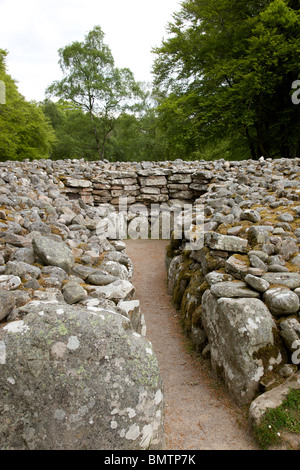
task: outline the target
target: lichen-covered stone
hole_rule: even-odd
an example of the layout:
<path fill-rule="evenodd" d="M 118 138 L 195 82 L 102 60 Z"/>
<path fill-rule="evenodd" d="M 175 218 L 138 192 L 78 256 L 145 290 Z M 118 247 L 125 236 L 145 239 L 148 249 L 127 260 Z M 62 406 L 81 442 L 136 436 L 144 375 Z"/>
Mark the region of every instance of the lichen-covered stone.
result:
<path fill-rule="evenodd" d="M 264 294 L 264 300 L 270 310 L 273 314 L 278 316 L 285 315 L 290 315 L 298 312 L 300 305 L 299 299 L 298 295 L 289 289 L 282 287 L 275 287 L 267 290 Z"/>
<path fill-rule="evenodd" d="M 263 302 L 259 299 L 243 298 L 234 299 L 228 298 L 216 299 L 208 289 L 202 299 L 202 320 L 209 342 L 211 350 L 211 361 L 213 369 L 223 378 L 231 394 L 238 403 L 243 404 L 250 403 L 257 393 L 260 381 L 264 374 L 273 369 L 275 365 L 283 363 L 283 357 L 280 348 L 275 343 L 274 332 L 276 326 L 271 314 Z M 265 360 L 261 359 L 259 351 L 269 347 L 273 349 L 273 354 Z"/>
<path fill-rule="evenodd" d="M 247 239 L 244 239 L 239 237 L 224 235 L 210 232 L 205 234 L 205 242 L 211 249 L 232 252 L 243 253 L 247 253 L 248 249 L 248 243 Z"/>
<path fill-rule="evenodd" d="M 231 298 L 240 298 L 238 297 L 247 298 L 259 298 L 259 293 L 253 290 L 248 288 L 247 283 L 242 281 L 226 281 L 214 284 L 210 288 L 211 293 L 218 298 L 224 297 Z"/>
<path fill-rule="evenodd" d="M 11 450 L 34 449 L 43 450 L 102 450 L 158 449 L 164 447 L 163 418 L 164 399 L 157 361 L 151 344 L 131 328 L 130 321 L 121 315 L 103 310 L 74 307 L 66 304 L 37 302 L 27 306 L 27 314 L 23 320 L 12 322 L 0 330 L 0 414 L 0 448 Z"/>
<path fill-rule="evenodd" d="M 74 258 L 72 253 L 70 249 L 63 242 L 61 243 L 51 239 L 45 236 L 36 236 L 32 241 L 32 245 L 35 252 L 38 257 L 47 265 L 56 266 L 61 268 L 69 273 L 74 264 Z"/>

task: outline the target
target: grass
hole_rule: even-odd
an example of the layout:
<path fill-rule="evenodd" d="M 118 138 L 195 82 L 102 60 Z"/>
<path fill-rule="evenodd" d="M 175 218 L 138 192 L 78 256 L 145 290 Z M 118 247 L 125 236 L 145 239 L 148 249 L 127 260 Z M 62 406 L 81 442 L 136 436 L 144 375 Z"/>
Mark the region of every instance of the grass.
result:
<path fill-rule="evenodd" d="M 254 428 L 254 434 L 259 444 L 262 449 L 268 449 L 270 446 L 278 444 L 282 441 L 282 433 L 285 431 L 292 433 L 300 434 L 300 390 L 291 390 L 287 397 L 280 406 L 274 409 L 268 409 L 264 415 L 260 424 Z"/>

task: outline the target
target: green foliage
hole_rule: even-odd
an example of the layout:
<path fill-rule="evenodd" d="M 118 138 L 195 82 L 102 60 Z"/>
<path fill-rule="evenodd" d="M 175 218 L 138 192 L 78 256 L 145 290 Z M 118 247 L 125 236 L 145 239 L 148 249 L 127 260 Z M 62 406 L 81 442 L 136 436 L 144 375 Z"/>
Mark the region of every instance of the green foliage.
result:
<path fill-rule="evenodd" d="M 110 136 L 108 143 L 107 155 L 109 159 L 117 161 L 161 161 L 169 158 L 168 151 L 166 147 L 166 141 L 164 136 L 158 127 L 156 117 L 153 111 L 148 110 L 143 116 L 136 117 L 135 115 L 123 114 L 116 121 L 115 126 Z"/>
<path fill-rule="evenodd" d="M 291 390 L 290 392 L 284 401 L 279 407 L 272 409 L 268 409 L 264 415 L 259 426 L 254 429 L 255 435 L 260 445 L 263 449 L 267 449 L 272 445 L 278 444 L 281 440 L 281 435 L 283 431 L 300 434 L 300 390 Z"/>
<path fill-rule="evenodd" d="M 291 157 L 299 155 L 299 143 L 300 109 L 291 102 L 291 83 L 299 77 L 300 18 L 298 2 L 283 0 L 246 1 L 236 0 L 212 0 L 208 3 L 197 0 L 187 0 L 182 3 L 182 10 L 174 16 L 174 22 L 167 27 L 171 37 L 163 42 L 162 46 L 154 51 L 157 56 L 154 69 L 160 120 L 170 140 L 179 148 L 180 144 L 187 154 L 198 151 L 209 143 L 215 143 L 223 139 L 235 141 L 247 142 L 252 158 L 267 157 Z"/>
<path fill-rule="evenodd" d="M 127 68 L 119 69 L 114 66 L 114 60 L 110 49 L 104 42 L 104 34 L 99 26 L 95 26 L 85 37 L 84 42 L 75 42 L 59 50 L 60 64 L 64 77 L 61 81 L 54 82 L 47 90 L 47 96 L 54 95 L 72 103 L 90 118 L 91 125 L 84 128 L 93 136 L 98 158 L 103 159 L 108 138 L 114 127 L 117 117 L 126 110 L 135 108 L 137 99 L 141 96 L 142 92 L 131 71 Z"/>
<path fill-rule="evenodd" d="M 51 158 L 55 160 L 62 159 L 74 158 L 97 159 L 97 150 L 93 134 L 92 123 L 88 114 L 83 112 L 80 108 L 62 100 L 56 103 L 46 100 L 43 104 L 43 110 L 50 122 L 55 132 L 56 138 L 56 142 L 50 154 Z"/>
<path fill-rule="evenodd" d="M 10 160 L 35 159 L 48 157 L 51 148 L 55 140 L 55 136 L 52 128 L 45 117 L 41 108 L 36 102 L 27 102 L 24 98 L 18 91 L 15 81 L 6 72 L 5 59 L 7 55 L 6 51 L 0 49 L 0 80 L 4 82 L 6 99 L 5 104 L 0 104 L 0 161 Z"/>

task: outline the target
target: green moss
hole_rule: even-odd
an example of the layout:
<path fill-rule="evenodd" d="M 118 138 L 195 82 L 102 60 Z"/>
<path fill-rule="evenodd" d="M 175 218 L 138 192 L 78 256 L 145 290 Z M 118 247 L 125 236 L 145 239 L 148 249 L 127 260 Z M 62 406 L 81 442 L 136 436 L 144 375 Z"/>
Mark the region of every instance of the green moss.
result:
<path fill-rule="evenodd" d="M 178 250 L 182 243 L 182 232 L 177 231 L 173 231 L 171 234 L 170 242 L 173 249 L 174 250 Z"/>
<path fill-rule="evenodd" d="M 282 366 L 282 362 L 287 362 L 287 357 L 285 349 L 283 346 L 282 341 L 278 332 L 277 328 L 273 328 L 272 333 L 273 331 L 273 336 L 274 342 L 269 344 L 264 347 L 259 349 L 258 351 L 253 353 L 253 358 L 262 360 L 265 371 L 269 369 L 271 358 L 277 359 L 279 352 L 282 356 L 282 361 L 278 366 L 274 365 L 273 373 L 276 373 L 276 369 L 280 368 Z"/>
<path fill-rule="evenodd" d="M 170 259 L 172 259 L 174 256 L 174 250 L 172 246 L 173 245 L 168 245 L 166 248 L 166 256 Z"/>
<path fill-rule="evenodd" d="M 274 409 L 268 409 L 264 415 L 259 425 L 253 427 L 254 434 L 261 448 L 267 449 L 272 445 L 282 442 L 282 432 L 285 431 L 300 434 L 300 390 L 291 390 L 290 392 L 282 404 L 278 407 Z"/>
<path fill-rule="evenodd" d="M 193 260 L 187 259 L 180 266 L 180 270 L 177 277 L 174 289 L 172 298 L 174 305 L 176 309 L 180 309 L 183 296 L 187 288 L 190 281 L 195 273 L 195 269 L 192 268 L 193 264 Z"/>
<path fill-rule="evenodd" d="M 181 310 L 181 324 L 183 329 L 186 333 L 190 333 L 193 322 L 193 315 L 197 308 L 201 306 L 201 302 L 203 294 L 208 286 L 207 282 L 203 282 L 204 278 L 203 274 L 200 270 L 196 270 L 190 280 L 189 284 L 184 293 L 182 299 L 180 308 Z"/>
<path fill-rule="evenodd" d="M 202 319 L 202 305 L 199 305 L 195 310 L 192 316 L 192 325 L 195 327 L 203 328 Z"/>

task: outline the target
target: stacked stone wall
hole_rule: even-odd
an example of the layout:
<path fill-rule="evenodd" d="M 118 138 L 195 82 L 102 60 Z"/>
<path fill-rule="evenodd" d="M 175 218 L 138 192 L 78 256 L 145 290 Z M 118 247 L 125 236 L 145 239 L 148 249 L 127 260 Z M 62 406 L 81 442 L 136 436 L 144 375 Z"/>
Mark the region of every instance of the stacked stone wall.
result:
<path fill-rule="evenodd" d="M 140 203 L 146 206 L 158 203 L 166 203 L 173 200 L 192 201 L 207 191 L 207 187 L 215 177 L 208 168 L 212 167 L 204 162 L 182 162 L 184 161 L 155 163 L 144 162 L 140 163 L 120 163 L 112 164 L 100 162 L 80 163 L 76 161 L 59 163 L 52 167 L 57 170 L 60 179 L 64 184 L 64 192 L 71 198 L 82 198 L 86 203 L 97 206 L 106 203 L 118 206 L 122 198 L 127 197 L 129 205 Z M 64 166 L 66 171 L 59 173 Z"/>

